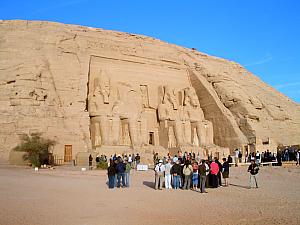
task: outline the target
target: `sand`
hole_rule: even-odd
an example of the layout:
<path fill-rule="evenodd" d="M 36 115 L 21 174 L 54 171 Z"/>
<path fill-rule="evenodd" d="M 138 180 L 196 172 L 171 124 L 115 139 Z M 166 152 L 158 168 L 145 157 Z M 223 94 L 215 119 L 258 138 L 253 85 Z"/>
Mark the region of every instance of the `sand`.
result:
<path fill-rule="evenodd" d="M 111 190 L 107 189 L 105 171 L 96 170 L 83 172 L 78 168 L 61 167 L 54 170 L 43 169 L 38 172 L 28 168 L 0 166 L 0 225 L 33 224 L 55 225 L 68 225 L 119 224 L 123 225 L 164 224 L 277 224 L 300 224 L 300 168 L 295 166 L 286 168 L 268 167 L 261 168 L 259 176 L 260 189 L 247 189 L 248 183 L 248 175 L 245 167 L 231 168 L 230 180 L 231 186 L 227 188 L 209 189 L 207 194 L 202 194 L 196 191 L 170 190 L 157 191 L 153 189 L 154 171 L 140 172 L 134 171 L 131 175 L 131 187 L 127 189 L 117 189 Z"/>

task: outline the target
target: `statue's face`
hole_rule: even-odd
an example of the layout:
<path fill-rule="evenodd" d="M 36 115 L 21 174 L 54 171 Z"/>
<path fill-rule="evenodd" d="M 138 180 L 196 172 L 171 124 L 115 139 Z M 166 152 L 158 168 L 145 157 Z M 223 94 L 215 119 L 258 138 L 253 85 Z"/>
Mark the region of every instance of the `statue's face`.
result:
<path fill-rule="evenodd" d="M 169 89 L 166 93 L 167 100 L 173 105 L 174 109 L 177 109 L 178 107 L 177 98 L 174 92 L 174 91 Z"/>
<path fill-rule="evenodd" d="M 190 104 L 195 107 L 200 107 L 200 103 L 198 99 L 198 95 L 197 97 L 195 90 L 191 88 L 188 90 L 186 90 L 185 95 L 186 93 L 186 97 L 190 100 Z"/>

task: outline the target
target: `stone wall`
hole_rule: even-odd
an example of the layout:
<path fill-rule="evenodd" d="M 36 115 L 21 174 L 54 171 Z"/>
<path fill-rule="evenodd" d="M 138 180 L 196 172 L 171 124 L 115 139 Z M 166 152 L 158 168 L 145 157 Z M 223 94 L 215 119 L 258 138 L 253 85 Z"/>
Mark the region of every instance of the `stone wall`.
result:
<path fill-rule="evenodd" d="M 8 160 L 9 151 L 19 143 L 19 135 L 23 133 L 42 132 L 45 137 L 52 138 L 58 142 L 53 151 L 58 157 L 63 157 L 65 145 L 72 145 L 72 159 L 79 152 L 93 151 L 90 130 L 90 115 L 88 111 L 88 95 L 93 85 L 91 81 L 100 69 L 109 71 L 111 78 L 117 82 L 125 82 L 138 86 L 142 85 L 147 86 L 149 96 L 146 109 L 150 119 L 152 111 L 159 105 L 159 95 L 158 86 L 168 84 L 175 88 L 194 87 L 206 120 L 212 121 L 215 144 L 232 149 L 255 142 L 256 138 L 264 139 L 271 138 L 273 142 L 286 145 L 300 144 L 300 106 L 268 85 L 236 63 L 210 56 L 199 52 L 163 42 L 149 37 L 86 27 L 48 22 L 30 21 L 0 21 L 0 160 Z M 152 126 L 153 133 L 157 132 L 159 126 Z"/>

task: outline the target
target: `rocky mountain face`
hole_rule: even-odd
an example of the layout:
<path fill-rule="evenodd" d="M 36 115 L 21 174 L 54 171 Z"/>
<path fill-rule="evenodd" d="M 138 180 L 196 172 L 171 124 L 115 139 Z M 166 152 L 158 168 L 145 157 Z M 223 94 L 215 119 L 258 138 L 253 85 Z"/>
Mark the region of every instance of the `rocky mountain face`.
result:
<path fill-rule="evenodd" d="M 28 21 L 0 21 L 0 159 L 6 160 L 11 149 L 19 143 L 19 136 L 24 133 L 42 132 L 44 136 L 57 140 L 58 143 L 53 150 L 57 155 L 64 155 L 64 145 L 72 145 L 74 152 L 82 152 L 91 151 L 92 145 L 90 127 L 90 116 L 88 110 L 88 98 L 90 86 L 90 78 L 100 70 L 105 70 L 115 80 L 148 87 L 149 99 L 146 104 L 149 110 L 156 109 L 160 98 L 157 88 L 158 85 L 167 85 L 177 88 L 194 87 L 206 120 L 212 122 L 213 126 L 214 141 L 216 145 L 232 149 L 250 144 L 258 145 L 257 140 L 272 140 L 273 143 L 287 145 L 300 144 L 300 109 L 299 105 L 263 82 L 240 65 L 234 62 L 210 56 L 197 51 L 166 43 L 156 39 L 144 36 L 73 25 L 68 25 L 50 22 Z"/>

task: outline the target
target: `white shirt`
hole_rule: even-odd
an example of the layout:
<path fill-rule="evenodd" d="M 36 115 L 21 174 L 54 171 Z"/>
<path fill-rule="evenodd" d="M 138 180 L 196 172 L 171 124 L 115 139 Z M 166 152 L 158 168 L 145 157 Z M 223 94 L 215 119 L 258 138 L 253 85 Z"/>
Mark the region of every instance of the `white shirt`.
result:
<path fill-rule="evenodd" d="M 209 174 L 209 167 L 208 164 L 205 163 L 206 170 L 208 171 L 207 173 L 206 171 L 206 176 L 210 175 Z"/>
<path fill-rule="evenodd" d="M 128 158 L 128 162 L 131 163 L 132 161 L 132 157 L 130 155 Z"/>
<path fill-rule="evenodd" d="M 161 163 L 160 163 L 156 165 L 155 170 L 157 172 L 165 172 L 165 166 Z"/>

